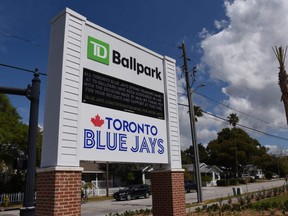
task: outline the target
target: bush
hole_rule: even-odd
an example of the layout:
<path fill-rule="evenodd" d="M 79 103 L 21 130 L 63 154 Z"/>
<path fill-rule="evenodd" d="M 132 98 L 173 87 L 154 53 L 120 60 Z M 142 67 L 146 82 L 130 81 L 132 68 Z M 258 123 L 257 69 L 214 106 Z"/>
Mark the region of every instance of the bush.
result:
<path fill-rule="evenodd" d="M 204 175 L 206 176 L 202 176 L 201 178 L 202 182 L 211 182 L 212 181 L 212 177 L 208 176 Z"/>
<path fill-rule="evenodd" d="M 232 178 L 233 179 L 229 179 L 229 185 L 237 185 L 238 183 L 238 179 Z"/>
<path fill-rule="evenodd" d="M 223 179 L 219 180 L 217 180 L 216 184 L 217 182 L 217 186 L 227 186 L 225 180 Z"/>
<path fill-rule="evenodd" d="M 246 180 L 244 179 L 239 179 L 239 184 L 246 184 Z"/>
<path fill-rule="evenodd" d="M 22 175 L 19 173 L 11 175 L 9 181 L 4 185 L 3 190 L 4 191 L 0 191 L 0 193 L 15 193 L 20 191 L 20 192 L 24 191 L 25 182 L 24 179 L 23 175 Z"/>
<path fill-rule="evenodd" d="M 268 170 L 265 174 L 265 178 L 270 179 L 272 179 L 273 172 L 269 171 Z"/>

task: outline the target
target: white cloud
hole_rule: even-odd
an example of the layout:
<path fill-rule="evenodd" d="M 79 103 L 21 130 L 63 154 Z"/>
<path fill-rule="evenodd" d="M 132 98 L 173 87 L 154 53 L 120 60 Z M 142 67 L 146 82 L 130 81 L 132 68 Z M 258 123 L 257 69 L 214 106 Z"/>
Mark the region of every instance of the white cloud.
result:
<path fill-rule="evenodd" d="M 211 37 L 211 33 L 209 33 L 209 31 L 205 28 L 203 28 L 201 32 L 198 33 L 200 34 L 198 34 L 201 39 L 205 39 L 209 37 L 210 35 Z"/>
<path fill-rule="evenodd" d="M 228 99 L 222 102 L 229 106 L 235 108 L 241 112 L 215 107 L 213 112 L 221 116 L 227 116 L 233 112 L 237 113 L 240 119 L 240 123 L 264 131 L 270 129 L 270 132 L 275 133 L 281 132 L 281 127 L 286 127 L 285 113 L 280 98 L 281 96 L 278 84 L 278 63 L 271 47 L 288 45 L 287 37 L 288 33 L 288 0 L 235 0 L 233 1 L 225 1 L 225 5 L 227 20 L 215 21 L 214 25 L 220 31 L 216 33 L 210 33 L 205 27 L 199 35 L 203 35 L 201 44 L 203 51 L 202 64 L 209 68 L 209 72 L 210 80 L 214 82 L 222 82 L 227 84 L 222 89 L 222 93 L 226 95 Z M 205 136 L 209 136 L 216 135 L 216 131 L 220 131 L 223 124 L 207 119 L 203 120 L 201 119 L 197 128 L 199 141 L 203 143 Z"/>
<path fill-rule="evenodd" d="M 220 20 L 216 20 L 215 19 L 214 24 L 216 28 L 216 29 L 220 29 L 224 28 L 228 26 L 228 21 L 223 19 L 222 20 L 218 21 Z"/>
<path fill-rule="evenodd" d="M 282 147 L 283 146 L 275 145 L 265 145 L 265 147 L 269 149 L 268 153 L 272 155 L 281 156 L 288 155 L 288 150 Z"/>

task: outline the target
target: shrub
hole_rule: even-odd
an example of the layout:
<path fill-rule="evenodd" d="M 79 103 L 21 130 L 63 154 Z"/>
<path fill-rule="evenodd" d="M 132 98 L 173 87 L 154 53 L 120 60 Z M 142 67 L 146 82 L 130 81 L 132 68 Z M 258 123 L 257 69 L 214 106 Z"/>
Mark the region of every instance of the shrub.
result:
<path fill-rule="evenodd" d="M 283 202 L 281 207 L 283 209 L 281 210 L 288 211 L 288 200 L 287 199 L 284 203 Z"/>
<path fill-rule="evenodd" d="M 202 182 L 211 182 L 212 178 L 212 177 L 205 175 L 201 177 Z"/>
<path fill-rule="evenodd" d="M 265 174 L 265 178 L 270 179 L 272 179 L 273 172 L 269 171 L 268 170 Z"/>
<path fill-rule="evenodd" d="M 246 184 L 246 180 L 244 179 L 239 179 L 239 184 Z"/>
<path fill-rule="evenodd" d="M 233 179 L 229 179 L 229 185 L 237 185 L 238 183 L 238 179 L 232 178 Z"/>
<path fill-rule="evenodd" d="M 217 182 L 217 186 L 227 186 L 225 180 L 223 179 L 219 180 L 217 180 L 216 184 Z"/>

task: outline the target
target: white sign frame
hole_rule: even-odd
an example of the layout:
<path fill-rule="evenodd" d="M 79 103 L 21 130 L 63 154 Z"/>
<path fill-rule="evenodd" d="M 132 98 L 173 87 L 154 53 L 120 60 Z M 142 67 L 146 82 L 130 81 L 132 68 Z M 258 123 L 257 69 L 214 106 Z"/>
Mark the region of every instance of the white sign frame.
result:
<path fill-rule="evenodd" d="M 49 57 L 49 67 L 47 85 L 41 167 L 60 166 L 79 166 L 79 160 L 153 163 L 164 164 L 171 168 L 181 168 L 180 139 L 178 119 L 176 73 L 175 60 L 158 54 L 103 28 L 90 22 L 83 16 L 67 8 L 54 18 L 51 24 L 51 31 Z M 95 87 L 83 90 L 83 82 L 89 86 L 89 81 L 83 79 L 83 70 L 87 70 L 112 77 L 132 84 L 141 87 L 163 94 L 163 116 L 157 114 L 151 109 L 152 116 L 142 115 L 138 113 L 114 109 L 83 102 L 83 97 Z M 92 37 L 94 48 L 94 53 L 98 53 L 104 62 L 98 62 L 94 59 L 88 57 L 88 37 Z M 146 125 L 146 131 L 135 132 L 135 125 Z M 85 139 L 88 147 L 99 139 L 98 147 L 88 148 L 83 148 Z M 105 61 L 108 52 L 105 51 L 105 43 L 109 45 L 109 51 L 110 59 L 108 65 Z M 100 128 L 97 123 L 93 125 L 92 119 L 102 121 L 105 128 Z M 135 143 L 137 139 L 143 150 L 136 151 Z M 105 42 L 100 46 L 96 45 L 98 41 Z M 112 63 L 112 53 L 115 58 Z M 94 132 L 94 141 L 91 137 Z M 97 138 L 97 133 L 102 135 Z M 112 138 L 115 141 L 113 145 Z M 108 147 L 110 142 L 110 150 Z"/>

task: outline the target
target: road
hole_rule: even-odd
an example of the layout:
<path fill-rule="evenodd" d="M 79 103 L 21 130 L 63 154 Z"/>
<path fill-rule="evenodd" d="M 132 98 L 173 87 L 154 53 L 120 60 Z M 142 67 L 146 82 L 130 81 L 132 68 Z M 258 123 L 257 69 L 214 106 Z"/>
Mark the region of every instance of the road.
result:
<path fill-rule="evenodd" d="M 260 191 L 264 188 L 267 189 L 281 186 L 286 182 L 283 180 L 276 180 L 272 181 L 268 181 L 259 183 L 251 183 L 246 185 L 242 185 L 225 187 L 204 187 L 202 188 L 203 196 L 203 200 L 209 200 L 224 197 L 226 197 L 230 195 L 233 196 L 233 187 L 240 187 L 242 191 L 242 193 Z M 197 194 L 195 193 L 190 193 L 185 196 L 186 203 L 193 203 L 197 202 Z"/>
<path fill-rule="evenodd" d="M 110 200 L 93 202 L 89 202 L 81 206 L 81 216 L 104 216 L 110 213 L 116 213 L 116 212 L 120 213 L 129 210 L 133 211 L 134 210 L 141 209 L 152 208 L 152 196 L 147 199 L 139 199 L 128 201 L 120 201 Z M 207 200 L 230 196 L 229 195 L 233 196 L 233 185 L 228 187 L 203 187 L 203 200 Z M 241 187 L 242 193 L 260 191 L 264 188 L 267 189 L 280 186 L 284 184 L 284 180 L 276 180 L 274 181 L 270 181 L 237 186 L 237 187 Z M 185 194 L 185 203 L 197 203 L 197 193 L 193 192 Z M 15 211 L 0 212 L 0 216 L 12 216 L 19 215 L 19 211 L 13 210 Z"/>

